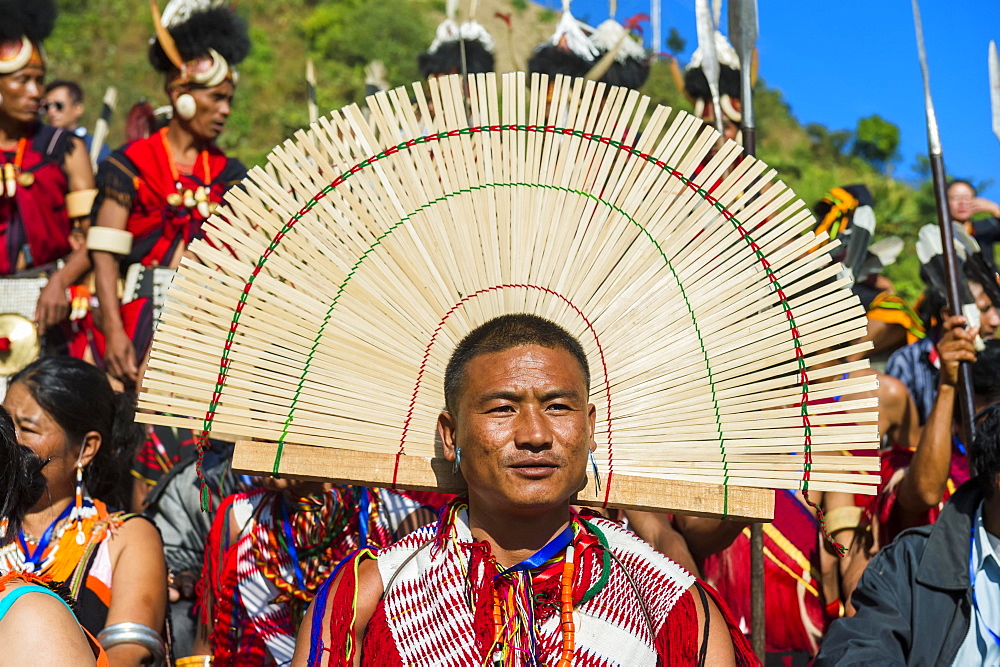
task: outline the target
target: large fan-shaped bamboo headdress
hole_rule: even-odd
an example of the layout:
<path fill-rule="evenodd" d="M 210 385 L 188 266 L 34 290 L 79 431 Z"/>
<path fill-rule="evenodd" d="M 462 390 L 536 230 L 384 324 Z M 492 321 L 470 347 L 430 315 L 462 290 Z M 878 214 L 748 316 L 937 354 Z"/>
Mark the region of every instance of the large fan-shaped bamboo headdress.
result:
<path fill-rule="evenodd" d="M 876 413 L 843 414 L 875 403 L 850 396 L 873 388 L 873 380 L 842 378 L 853 366 L 835 363 L 865 331 L 864 312 L 824 250 L 816 252 L 810 213 L 773 172 L 729 141 L 716 149 L 717 133 L 686 113 L 653 106 L 636 92 L 578 79 L 558 78 L 549 104 L 544 77 L 470 76 L 468 99 L 457 76 L 431 81 L 429 99 L 420 86 L 390 91 L 369 98 L 369 120 L 354 105 L 334 113 L 273 151 L 265 168 L 256 168 L 209 224 L 210 241 L 191 246 L 205 265 L 186 260 L 173 284 L 156 334 L 140 405 L 144 421 L 198 428 L 247 440 L 236 447 L 237 469 L 385 486 L 454 490 L 463 484 L 444 462 L 434 436 L 447 360 L 459 340 L 474 327 L 502 313 L 531 312 L 553 320 L 580 337 L 594 371 L 592 400 L 598 409 L 598 461 L 605 482 L 599 493 L 592 482 L 578 497 L 583 502 L 762 518 L 770 517 L 774 487 L 870 491 L 879 477 L 856 473 L 876 469 Z"/>

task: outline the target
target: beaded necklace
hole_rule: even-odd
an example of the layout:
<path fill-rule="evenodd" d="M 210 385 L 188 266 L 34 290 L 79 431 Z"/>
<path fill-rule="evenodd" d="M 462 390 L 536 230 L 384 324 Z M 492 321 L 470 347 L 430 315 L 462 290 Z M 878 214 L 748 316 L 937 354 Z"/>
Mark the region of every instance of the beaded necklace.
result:
<path fill-rule="evenodd" d="M 560 585 L 560 626 L 562 630 L 562 647 L 557 667 L 569 667 L 572 663 L 575 647 L 575 630 L 573 592 L 575 569 L 575 548 L 573 543 L 580 526 L 574 519 L 563 531 L 532 556 L 509 568 L 502 569 L 493 577 L 492 598 L 493 641 L 486 653 L 488 661 L 496 667 L 511 665 L 540 665 L 532 585 L 532 572 L 557 562 L 564 551 Z M 452 530 L 451 539 L 459 556 L 460 569 L 468 577 L 468 567 L 461 557 L 454 531 Z M 456 504 L 452 506 L 449 519 L 454 522 L 458 512 L 468 506 Z M 508 585 L 505 595 L 501 595 L 495 581 L 505 579 Z M 516 638 L 527 635 L 528 646 L 524 648 Z"/>
<path fill-rule="evenodd" d="M 208 198 L 207 186 L 211 183 L 211 173 L 208 158 L 208 151 L 203 149 L 200 153 L 195 165 L 199 160 L 202 164 L 204 173 L 203 183 L 194 190 L 182 187 L 180 172 L 167 139 L 167 128 L 162 128 L 159 133 L 167 160 L 167 164 L 176 190 L 166 196 L 167 203 L 171 206 L 178 207 L 182 206 L 190 210 L 195 209 L 205 218 L 209 217 L 216 207 Z"/>
<path fill-rule="evenodd" d="M 348 538 L 353 510 L 358 504 L 350 490 L 339 487 L 318 496 L 298 499 L 293 503 L 291 512 L 283 494 L 276 494 L 269 508 L 270 524 L 265 530 L 257 531 L 256 547 L 257 565 L 262 574 L 281 592 L 275 602 L 289 602 L 293 607 L 293 617 L 298 617 L 314 596 L 318 587 L 328 576 L 332 567 L 356 547 L 356 543 Z M 364 499 L 357 519 L 363 527 L 362 532 L 367 535 L 372 512 L 368 489 L 359 489 Z M 295 581 L 289 582 L 282 571 L 280 553 L 291 563 Z"/>
<path fill-rule="evenodd" d="M 13 161 L 3 163 L 3 175 L 4 187 L 3 192 L 9 199 L 15 196 L 18 183 L 24 187 L 29 187 L 33 184 L 35 179 L 33 174 L 29 172 L 22 172 L 21 167 L 28 142 L 27 137 L 23 137 L 18 140 Z"/>
<path fill-rule="evenodd" d="M 69 505 L 68 521 L 62 515 L 48 528 L 34 549 L 29 548 L 30 540 L 22 533 L 8 545 L 0 549 L 0 571 L 21 570 L 50 575 L 57 581 L 65 581 L 71 576 L 91 542 L 103 540 L 106 530 L 118 524 L 117 515 L 109 517 L 103 504 L 99 508 L 89 496 L 83 495 L 81 511 L 77 512 L 79 519 L 74 520 L 72 516 L 74 505 Z M 7 524 L 5 520 L 0 522 L 0 534 L 6 534 Z M 78 530 L 86 536 L 82 544 L 77 538 Z"/>
<path fill-rule="evenodd" d="M 59 527 L 57 541 L 61 538 L 70 523 L 61 523 L 69 518 L 74 508 L 73 504 L 68 504 L 55 520 L 51 522 L 40 538 L 36 540 L 27 536 L 23 529 L 19 530 L 17 538 L 24 556 L 24 562 L 28 571 L 33 572 L 38 572 L 42 570 L 41 562 L 42 558 L 46 553 L 58 527 Z M 54 551 L 58 551 L 58 544 L 56 549 L 50 554 L 50 558 L 54 559 Z"/>

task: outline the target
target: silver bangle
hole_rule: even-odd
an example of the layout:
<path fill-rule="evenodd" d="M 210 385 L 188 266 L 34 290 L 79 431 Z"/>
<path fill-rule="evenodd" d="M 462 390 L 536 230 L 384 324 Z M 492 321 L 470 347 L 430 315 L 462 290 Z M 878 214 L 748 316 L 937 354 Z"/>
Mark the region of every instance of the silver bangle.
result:
<path fill-rule="evenodd" d="M 154 667 L 161 667 L 164 663 L 166 648 L 161 635 L 149 627 L 139 623 L 129 622 L 122 622 L 105 627 L 97 636 L 98 641 L 105 650 L 123 644 L 135 644 L 147 649 L 152 655 Z"/>

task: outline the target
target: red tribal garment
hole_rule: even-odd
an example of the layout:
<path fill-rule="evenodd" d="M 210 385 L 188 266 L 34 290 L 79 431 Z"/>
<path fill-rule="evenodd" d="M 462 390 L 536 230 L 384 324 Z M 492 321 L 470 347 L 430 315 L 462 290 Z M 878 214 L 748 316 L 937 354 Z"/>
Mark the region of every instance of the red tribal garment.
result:
<path fill-rule="evenodd" d="M 210 638 L 216 665 L 288 664 L 292 657 L 298 625 L 309 603 L 339 562 L 366 544 L 379 547 L 391 544 L 401 523 L 421 506 L 389 490 L 372 490 L 361 487 L 339 486 L 323 494 L 291 500 L 284 493 L 259 489 L 231 496 L 220 506 L 208 538 L 201 588 L 202 600 L 201 621 L 212 628 Z"/>
<path fill-rule="evenodd" d="M 147 425 L 145 428 L 146 438 L 136 453 L 130 475 L 153 487 L 176 466 L 196 457 L 200 433 L 187 428 Z"/>
<path fill-rule="evenodd" d="M 97 179 L 98 192 L 95 211 L 106 197 L 114 200 L 130 211 L 126 229 L 134 235 L 132 253 L 121 260 L 123 270 L 134 262 L 153 267 L 169 264 L 178 246 L 204 236 L 202 228 L 210 210 L 222 202 L 226 191 L 245 177 L 246 169 L 239 161 L 228 157 L 214 145 L 209 146 L 188 169 L 179 169 L 165 145 L 165 129 L 149 137 L 132 142 L 113 154 L 101 164 Z M 185 202 L 201 191 L 207 198 L 207 206 L 187 206 Z"/>
<path fill-rule="evenodd" d="M 774 521 L 764 527 L 766 630 L 766 650 L 770 653 L 805 651 L 814 656 L 829 622 L 820 578 L 819 525 L 814 515 L 796 493 L 780 489 L 776 494 Z M 745 529 L 727 549 L 706 559 L 701 568 L 705 577 L 717 590 L 747 633 L 752 630 L 750 620 L 750 552 L 749 529 Z"/>
<path fill-rule="evenodd" d="M 130 211 L 126 227 L 134 236 L 132 250 L 128 256 L 119 258 L 122 274 L 133 264 L 140 263 L 147 267 L 169 266 L 181 244 L 189 244 L 192 240 L 205 237 L 202 227 L 212 210 L 222 202 L 226 192 L 246 176 L 246 168 L 237 160 L 227 157 L 213 144 L 202 152 L 194 165 L 177 165 L 166 145 L 166 128 L 149 137 L 133 142 L 115 152 L 100 165 L 96 181 L 98 192 L 93 208 L 97 211 L 106 199 L 111 199 Z M 125 331 L 134 345 L 137 359 L 144 357 L 151 342 L 153 326 L 153 305 L 151 299 L 144 295 L 121 306 L 121 316 Z M 83 358 L 89 348 L 97 367 L 104 367 L 105 337 L 89 315 L 80 325 L 80 331 L 70 344 L 70 354 Z"/>
<path fill-rule="evenodd" d="M 556 665 L 563 653 L 565 636 L 561 624 L 561 589 L 567 548 L 536 568 L 502 575 L 487 543 L 474 541 L 469 527 L 467 507 L 461 499 L 448 506 L 438 524 L 424 527 L 374 556 L 385 591 L 359 643 L 353 632 L 358 564 L 373 552 L 361 552 L 346 564 L 330 601 L 326 585 L 316 603 L 317 612 L 311 630 L 310 664 L 349 665 L 359 649 L 363 665 Z M 575 635 L 571 648 L 572 664 L 583 667 L 613 665 L 697 665 L 700 632 L 693 593 L 694 577 L 614 522 L 599 517 L 589 521 L 572 518 L 574 562 L 571 590 Z M 730 626 L 739 665 L 755 663 L 748 646 L 720 604 Z"/>
<path fill-rule="evenodd" d="M 883 546 L 888 545 L 904 529 L 914 526 L 902 525 L 902 518 L 896 504 L 899 488 L 899 483 L 911 463 L 915 450 L 896 445 L 880 454 L 882 481 L 878 494 L 869 501 L 868 510 L 876 524 L 878 543 Z M 934 523 L 940 514 L 941 510 L 952 494 L 971 477 L 964 447 L 956 438 L 953 445 L 948 479 L 939 506 L 927 510 L 917 525 Z"/>
<path fill-rule="evenodd" d="M 68 184 L 67 176 L 63 171 L 63 163 L 66 155 L 74 146 L 71 133 L 38 123 L 30 138 L 20 142 L 14 151 L 0 151 L 0 164 L 14 164 L 19 175 L 13 197 L 8 197 L 4 191 L 5 185 L 0 178 L 0 275 L 10 275 L 21 269 L 45 266 L 69 254 L 71 225 L 64 205 Z"/>

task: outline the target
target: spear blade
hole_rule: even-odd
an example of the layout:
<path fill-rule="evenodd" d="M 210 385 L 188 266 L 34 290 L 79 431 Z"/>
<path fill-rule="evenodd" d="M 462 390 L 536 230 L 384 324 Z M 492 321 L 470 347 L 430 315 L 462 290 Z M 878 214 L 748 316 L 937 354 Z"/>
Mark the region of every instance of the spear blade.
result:
<path fill-rule="evenodd" d="M 708 0 L 696 0 L 696 22 L 699 45 L 702 55 L 702 71 L 706 77 L 712 98 L 716 130 L 723 135 L 723 129 L 719 88 L 720 67 L 715 47 L 715 27 L 712 11 Z"/>
<path fill-rule="evenodd" d="M 942 150 L 938 125 L 931 95 L 929 70 L 926 55 L 922 25 L 918 0 L 912 0 L 912 6 L 915 28 L 918 53 L 923 82 L 927 128 L 928 144 L 930 155 L 942 156 Z"/>
<path fill-rule="evenodd" d="M 757 0 L 730 0 L 728 7 L 728 18 L 729 36 L 740 59 L 741 71 L 741 90 L 742 124 L 744 143 L 748 154 L 755 155 L 755 118 L 753 104 L 752 78 L 753 56 L 759 34 L 759 24 Z"/>
<path fill-rule="evenodd" d="M 997 46 L 995 41 L 991 40 L 989 47 L 989 54 L 988 58 L 992 120 L 992 129 L 999 140 L 1000 138 L 1000 56 L 998 56 Z"/>
<path fill-rule="evenodd" d="M 728 22 L 729 38 L 737 52 L 741 57 L 741 66 L 745 65 L 742 55 L 753 51 L 759 36 L 759 24 L 757 0 L 730 0 L 728 7 Z"/>

